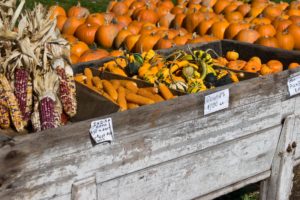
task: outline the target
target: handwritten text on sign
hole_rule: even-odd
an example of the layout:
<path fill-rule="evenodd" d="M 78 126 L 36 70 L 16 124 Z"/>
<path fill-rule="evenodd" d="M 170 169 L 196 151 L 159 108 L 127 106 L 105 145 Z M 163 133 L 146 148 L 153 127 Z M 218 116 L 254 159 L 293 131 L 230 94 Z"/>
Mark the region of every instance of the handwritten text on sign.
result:
<path fill-rule="evenodd" d="M 288 79 L 288 89 L 291 97 L 292 96 L 300 93 L 300 74 L 298 73 L 291 75 Z"/>
<path fill-rule="evenodd" d="M 204 115 L 205 115 L 221 110 L 229 107 L 229 89 L 227 89 L 205 96 L 204 111 Z"/>
<path fill-rule="evenodd" d="M 96 120 L 98 121 L 93 121 L 91 124 L 90 133 L 92 137 L 97 144 L 104 142 L 111 142 L 113 139 L 113 132 L 112 119 L 110 118 L 105 118 L 107 119 Z"/>

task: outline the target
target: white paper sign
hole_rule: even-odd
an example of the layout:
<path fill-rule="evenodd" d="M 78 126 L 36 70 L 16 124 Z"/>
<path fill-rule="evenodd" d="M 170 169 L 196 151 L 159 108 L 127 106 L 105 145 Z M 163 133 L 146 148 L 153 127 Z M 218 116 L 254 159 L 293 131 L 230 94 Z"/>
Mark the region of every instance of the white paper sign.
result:
<path fill-rule="evenodd" d="M 205 96 L 204 111 L 204 115 L 205 115 L 221 110 L 229 107 L 229 89 L 224 89 L 226 90 L 219 91 L 209 95 Z"/>
<path fill-rule="evenodd" d="M 93 121 L 91 124 L 90 133 L 92 137 L 97 144 L 104 142 L 110 142 L 112 141 L 114 136 L 112 123 L 112 119 L 110 118 L 105 118 L 107 119 L 96 120 L 98 121 Z"/>
<path fill-rule="evenodd" d="M 288 88 L 290 96 L 293 96 L 300 93 L 300 73 L 294 73 L 296 74 L 292 74 L 288 79 Z"/>

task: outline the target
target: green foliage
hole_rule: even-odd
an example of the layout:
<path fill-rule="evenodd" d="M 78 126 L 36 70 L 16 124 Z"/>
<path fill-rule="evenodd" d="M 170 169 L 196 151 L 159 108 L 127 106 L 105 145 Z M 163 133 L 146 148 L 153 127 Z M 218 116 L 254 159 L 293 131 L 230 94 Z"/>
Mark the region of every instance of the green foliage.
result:
<path fill-rule="evenodd" d="M 45 5 L 49 6 L 58 4 L 66 9 L 67 9 L 74 5 L 77 5 L 78 1 L 79 0 L 59 0 L 61 1 L 55 0 L 26 0 L 26 6 L 30 8 L 32 8 L 36 2 L 39 2 Z M 87 7 L 91 13 L 97 12 L 101 12 L 105 11 L 109 0 L 87 0 L 83 1 L 80 1 L 80 3 L 83 7 Z"/>
<path fill-rule="evenodd" d="M 258 200 L 259 198 L 259 192 L 253 192 L 251 193 L 245 194 L 241 196 L 241 200 Z"/>

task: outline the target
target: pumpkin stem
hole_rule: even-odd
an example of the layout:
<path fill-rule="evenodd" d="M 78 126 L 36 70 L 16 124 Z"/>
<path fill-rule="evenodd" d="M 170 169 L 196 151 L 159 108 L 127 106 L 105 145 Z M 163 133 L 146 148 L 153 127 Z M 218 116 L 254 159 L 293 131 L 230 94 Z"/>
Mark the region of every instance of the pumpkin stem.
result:
<path fill-rule="evenodd" d="M 216 57 L 220 57 L 217 52 L 212 49 L 208 49 L 207 48 L 206 53 L 212 52 Z"/>
<path fill-rule="evenodd" d="M 78 1 L 77 6 L 77 7 L 81 7 L 81 5 L 80 1 Z"/>

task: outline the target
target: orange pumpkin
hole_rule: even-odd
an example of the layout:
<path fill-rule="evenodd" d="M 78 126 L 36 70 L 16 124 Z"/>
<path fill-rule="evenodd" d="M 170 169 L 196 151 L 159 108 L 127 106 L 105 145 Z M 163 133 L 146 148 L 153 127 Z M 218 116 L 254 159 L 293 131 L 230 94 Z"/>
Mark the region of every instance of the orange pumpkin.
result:
<path fill-rule="evenodd" d="M 183 26 L 182 25 L 182 24 L 185 18 L 186 18 L 186 14 L 185 13 L 182 13 L 175 15 L 175 17 L 173 21 L 171 23 L 171 27 L 177 29 Z"/>
<path fill-rule="evenodd" d="M 229 23 L 225 20 L 221 20 L 223 21 L 218 21 L 214 23 L 211 27 L 209 32 L 214 36 L 218 38 L 218 39 L 222 39 L 224 38 L 224 34 L 226 29 L 229 25 Z"/>
<path fill-rule="evenodd" d="M 49 13 L 51 13 L 50 15 L 50 19 L 53 19 L 57 17 L 58 16 L 66 16 L 66 12 L 65 12 L 64 8 L 60 7 L 62 6 L 54 5 L 56 6 L 51 6 L 49 9 Z"/>
<path fill-rule="evenodd" d="M 290 16 L 288 19 L 292 21 L 292 23 L 296 24 L 300 24 L 300 16 Z"/>
<path fill-rule="evenodd" d="M 272 23 L 275 29 L 279 32 L 286 30 L 289 26 L 290 25 L 292 24 L 292 21 L 288 19 L 284 19 L 278 18 L 280 19 L 275 19 Z"/>
<path fill-rule="evenodd" d="M 225 15 L 238 10 L 237 9 L 240 5 L 244 4 L 240 1 L 234 1 L 232 2 L 226 7 L 225 8 L 223 11 L 223 12 Z"/>
<path fill-rule="evenodd" d="M 77 38 L 72 35 L 62 34 L 62 37 L 65 39 L 71 44 L 79 40 L 77 39 L 79 38 Z"/>
<path fill-rule="evenodd" d="M 172 7 L 171 13 L 175 15 L 177 14 L 184 13 L 185 9 L 185 7 L 181 5 L 176 5 L 173 9 Z"/>
<path fill-rule="evenodd" d="M 124 44 L 124 48 L 129 51 L 131 52 L 133 51 L 135 46 L 141 35 L 139 34 L 135 35 L 130 35 L 126 37 L 123 43 Z"/>
<path fill-rule="evenodd" d="M 263 12 L 263 15 L 268 18 L 272 20 L 273 20 L 277 17 L 281 15 L 282 11 L 280 8 L 274 5 L 270 5 L 266 7 Z"/>
<path fill-rule="evenodd" d="M 117 15 L 123 15 L 127 13 L 128 9 L 128 7 L 126 3 L 122 1 L 118 1 L 120 2 L 115 3 L 111 10 L 111 11 Z"/>
<path fill-rule="evenodd" d="M 295 24 L 291 24 L 288 28 L 289 29 L 287 29 L 289 33 L 293 36 L 294 40 L 294 48 L 298 50 L 300 49 L 300 26 Z"/>
<path fill-rule="evenodd" d="M 281 72 L 283 69 L 283 65 L 280 61 L 276 60 L 271 60 L 267 62 L 267 66 L 273 71 L 273 73 Z"/>
<path fill-rule="evenodd" d="M 221 0 L 217 1 L 213 7 L 214 10 L 216 14 L 220 14 L 231 2 L 228 0 Z"/>
<path fill-rule="evenodd" d="M 80 25 L 84 24 L 85 20 L 86 19 L 74 17 L 69 17 L 65 22 L 63 28 L 62 27 L 62 32 L 63 34 L 74 35 L 74 34 L 76 30 Z"/>
<path fill-rule="evenodd" d="M 260 34 L 260 36 L 268 37 L 272 37 L 276 34 L 276 30 L 273 25 L 269 24 L 264 24 L 266 25 L 260 25 L 256 26 L 255 30 Z"/>
<path fill-rule="evenodd" d="M 251 22 L 252 24 L 257 25 L 271 24 L 272 21 L 268 18 L 264 17 L 256 17 L 258 18 L 254 18 Z"/>
<path fill-rule="evenodd" d="M 225 32 L 225 38 L 229 39 L 233 39 L 240 31 L 244 29 L 248 29 L 250 26 L 250 24 L 249 23 L 239 22 L 237 23 L 231 23 L 227 28 Z"/>
<path fill-rule="evenodd" d="M 282 32 L 277 32 L 276 37 L 277 40 L 280 48 L 287 50 L 293 50 L 295 44 L 294 39 L 292 35 L 286 31 Z"/>
<path fill-rule="evenodd" d="M 247 14 L 247 16 L 251 18 L 252 19 L 256 18 L 257 17 L 262 13 L 264 9 L 267 5 L 266 3 L 252 3 L 251 9 L 250 10 Z"/>
<path fill-rule="evenodd" d="M 269 47 L 278 48 L 279 48 L 279 44 L 276 38 L 274 37 L 262 36 L 264 37 L 260 37 L 255 43 L 261 45 Z"/>
<path fill-rule="evenodd" d="M 241 13 L 243 16 L 244 18 L 246 16 L 251 9 L 251 5 L 249 4 L 240 4 L 242 5 L 238 6 L 237 11 Z"/>
<path fill-rule="evenodd" d="M 289 6 L 289 3 L 285 2 L 280 1 L 282 2 L 279 3 L 275 5 L 282 11 L 286 10 Z"/>
<path fill-rule="evenodd" d="M 60 15 L 56 17 L 57 21 L 56 27 L 61 31 L 62 31 L 64 25 L 67 19 L 67 17 L 63 15 Z"/>
<path fill-rule="evenodd" d="M 71 64 L 77 64 L 78 62 L 79 57 L 75 55 L 71 54 L 70 56 Z"/>
<path fill-rule="evenodd" d="M 86 22 L 88 24 L 96 24 L 100 26 L 104 24 L 105 23 L 105 19 L 103 14 L 99 13 L 95 13 L 91 14 L 87 17 Z"/>
<path fill-rule="evenodd" d="M 190 39 L 192 39 L 192 36 L 188 34 L 184 35 L 180 35 L 176 36 L 173 40 L 174 42 L 177 46 L 181 45 L 185 45 L 188 41 Z"/>
<path fill-rule="evenodd" d="M 174 46 L 174 44 L 173 40 L 169 39 L 167 35 L 164 37 L 159 39 L 157 43 L 155 44 L 154 49 L 163 49 L 170 48 Z"/>
<path fill-rule="evenodd" d="M 286 14 L 290 16 L 300 16 L 300 10 L 298 9 L 289 9 Z"/>
<path fill-rule="evenodd" d="M 83 54 L 82 54 L 78 60 L 78 63 L 82 62 L 86 62 L 94 60 L 98 60 L 109 56 L 109 52 L 105 51 L 107 50 L 101 49 L 98 49 L 94 50 L 89 50 L 87 51 Z"/>
<path fill-rule="evenodd" d="M 141 29 L 143 24 L 142 22 L 139 22 L 135 20 L 133 21 L 128 25 L 127 29 L 131 32 L 133 33 L 131 34 L 137 34 L 139 33 Z"/>
<path fill-rule="evenodd" d="M 95 35 L 99 27 L 98 25 L 88 24 L 81 24 L 77 29 L 75 33 L 75 36 L 80 40 L 84 42 L 89 45 L 93 44 L 95 41 Z"/>
<path fill-rule="evenodd" d="M 240 12 L 236 11 L 232 12 L 225 14 L 225 17 L 227 21 L 231 23 L 234 22 L 238 22 L 243 20 L 243 16 Z"/>
<path fill-rule="evenodd" d="M 197 33 L 202 36 L 206 34 L 207 32 L 211 27 L 217 20 L 217 18 L 212 18 L 210 19 L 206 19 L 200 22 L 197 28 Z"/>
<path fill-rule="evenodd" d="M 288 69 L 294 69 L 300 67 L 300 64 L 296 62 L 292 62 L 294 63 L 290 63 L 288 67 Z"/>
<path fill-rule="evenodd" d="M 174 3 L 170 0 L 162 0 L 164 1 L 159 1 L 157 5 L 159 7 L 164 7 L 166 9 L 170 10 L 174 7 Z"/>
<path fill-rule="evenodd" d="M 234 51 L 227 51 L 226 55 L 226 59 L 230 61 L 233 61 L 238 60 L 239 56 L 239 53 L 238 53 Z"/>
<path fill-rule="evenodd" d="M 217 0 L 202 0 L 201 3 L 202 6 L 212 8 L 217 2 Z"/>
<path fill-rule="evenodd" d="M 80 3 L 78 3 L 77 6 L 72 6 L 68 11 L 68 17 L 86 18 L 90 13 L 89 12 L 87 8 L 81 7 Z"/>
<path fill-rule="evenodd" d="M 239 41 L 251 43 L 253 43 L 260 37 L 259 33 L 255 30 L 251 29 L 245 29 L 241 30 L 236 36 L 235 39 Z"/>
<path fill-rule="evenodd" d="M 89 49 L 88 45 L 83 42 L 79 41 L 75 41 L 77 42 L 72 43 L 70 51 L 70 53 L 79 57 L 85 52 L 89 50 Z"/>
<path fill-rule="evenodd" d="M 183 26 L 187 31 L 192 33 L 202 20 L 204 20 L 204 15 L 202 13 L 198 12 L 195 10 L 191 13 L 186 15 L 186 16 L 183 22 Z"/>
<path fill-rule="evenodd" d="M 127 36 L 132 35 L 132 34 L 126 27 L 120 31 L 117 35 L 114 41 L 114 47 L 118 49 L 119 49 Z"/>
<path fill-rule="evenodd" d="M 117 16 L 116 15 L 115 20 L 117 24 L 121 25 L 122 28 L 127 27 L 132 21 L 131 17 L 129 16 L 123 15 L 119 15 L 121 16 Z"/>
<path fill-rule="evenodd" d="M 174 14 L 168 13 L 167 14 L 161 17 L 158 23 L 160 27 L 161 26 L 169 28 L 170 25 L 173 20 L 174 20 L 175 16 Z"/>
<path fill-rule="evenodd" d="M 252 72 L 255 73 L 259 71 L 260 71 L 261 67 L 261 63 L 257 62 L 256 60 L 252 60 L 250 59 L 246 64 L 243 69 L 244 70 L 248 72 Z"/>
<path fill-rule="evenodd" d="M 124 51 L 122 50 L 114 50 L 110 52 L 110 56 L 115 57 L 125 56 L 124 55 Z"/>
<path fill-rule="evenodd" d="M 96 40 L 102 47 L 107 48 L 111 48 L 113 44 L 113 42 L 119 31 L 119 27 L 115 24 L 105 24 L 99 27 L 97 32 L 96 33 Z"/>
<path fill-rule="evenodd" d="M 156 44 L 160 38 L 160 36 L 156 35 L 152 34 L 154 35 L 142 35 L 137 42 L 135 46 L 135 52 L 140 52 L 138 53 L 146 52 L 152 49 L 153 49 L 153 48 Z"/>
<path fill-rule="evenodd" d="M 123 2 L 127 5 L 128 9 L 135 0 L 123 0 Z"/>
<path fill-rule="evenodd" d="M 137 20 L 140 21 L 154 23 L 154 24 L 158 22 L 159 18 L 157 13 L 152 9 L 151 9 L 148 7 L 143 9 L 138 13 L 137 18 Z"/>
<path fill-rule="evenodd" d="M 157 12 L 157 14 L 159 19 L 166 15 L 166 14 L 171 12 L 170 11 L 169 9 L 162 6 L 160 6 L 153 9 Z"/>

